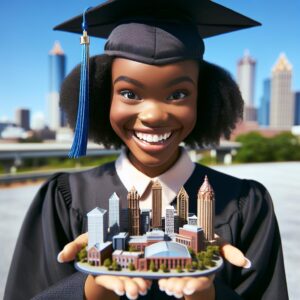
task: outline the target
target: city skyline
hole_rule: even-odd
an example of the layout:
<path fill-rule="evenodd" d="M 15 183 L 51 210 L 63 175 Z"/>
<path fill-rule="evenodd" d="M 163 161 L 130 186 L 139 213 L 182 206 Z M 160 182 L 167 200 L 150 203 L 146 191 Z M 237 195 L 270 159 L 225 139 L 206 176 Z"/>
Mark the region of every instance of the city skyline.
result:
<path fill-rule="evenodd" d="M 48 84 L 48 53 L 56 40 L 60 41 L 67 58 L 67 74 L 79 62 L 81 53 L 78 35 L 52 31 L 53 26 L 73 16 L 81 13 L 86 6 L 97 6 L 100 1 L 84 1 L 74 0 L 71 7 L 67 0 L 47 2 L 42 8 L 40 2 L 34 0 L 29 3 L 18 1 L 5 2 L 0 4 L 0 13 L 4 24 L 9 24 L 9 31 L 6 37 L 6 46 L 1 48 L 0 62 L 2 67 L 0 71 L 0 120 L 6 117 L 9 121 L 14 121 L 15 110 L 21 107 L 30 109 L 32 117 L 38 112 L 42 112 L 46 115 Z M 300 91 L 300 59 L 298 54 L 300 50 L 300 42 L 297 36 L 297 29 L 300 25 L 300 21 L 296 13 L 300 8 L 300 4 L 297 0 L 290 1 L 288 6 L 280 1 L 273 1 L 269 3 L 262 3 L 256 0 L 250 2 L 242 1 L 234 2 L 227 0 L 217 2 L 259 21 L 263 26 L 210 38 L 205 40 L 206 50 L 205 59 L 221 66 L 230 71 L 236 80 L 236 62 L 243 54 L 245 50 L 249 49 L 251 55 L 257 62 L 255 86 L 255 105 L 258 106 L 258 100 L 262 95 L 262 81 L 271 76 L 271 70 L 280 53 L 284 52 L 293 66 L 293 77 L 292 88 L 293 92 Z M 100 54 L 103 48 L 104 40 L 92 39 L 91 46 L 91 55 Z"/>

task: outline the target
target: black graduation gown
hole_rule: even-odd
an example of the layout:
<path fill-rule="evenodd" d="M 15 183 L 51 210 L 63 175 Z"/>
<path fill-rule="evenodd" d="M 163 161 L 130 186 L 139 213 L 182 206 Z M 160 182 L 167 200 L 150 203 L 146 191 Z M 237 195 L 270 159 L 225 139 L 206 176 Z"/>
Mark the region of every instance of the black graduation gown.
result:
<path fill-rule="evenodd" d="M 41 188 L 30 207 L 21 230 L 16 246 L 8 278 L 4 299 L 8 300 L 37 299 L 83 299 L 83 291 L 86 275 L 76 271 L 72 263 L 66 264 L 59 264 L 56 259 L 57 255 L 64 245 L 87 230 L 87 221 L 86 214 L 96 206 L 107 209 L 109 198 L 114 191 L 120 197 L 122 208 L 127 208 L 127 191 L 118 177 L 113 162 L 81 173 L 63 173 L 55 174 Z M 225 267 L 217 275 L 215 281 L 216 299 L 248 299 L 283 300 L 288 299 L 280 236 L 270 196 L 265 188 L 257 182 L 249 180 L 241 180 L 197 164 L 194 172 L 184 186 L 190 198 L 190 212 L 197 213 L 196 202 L 198 190 L 206 174 L 215 192 L 216 204 L 215 230 L 218 234 L 241 250 L 252 262 L 252 269 L 242 269 L 225 262 Z M 155 281 L 147 295 L 139 299 L 175 299 L 160 291 Z"/>

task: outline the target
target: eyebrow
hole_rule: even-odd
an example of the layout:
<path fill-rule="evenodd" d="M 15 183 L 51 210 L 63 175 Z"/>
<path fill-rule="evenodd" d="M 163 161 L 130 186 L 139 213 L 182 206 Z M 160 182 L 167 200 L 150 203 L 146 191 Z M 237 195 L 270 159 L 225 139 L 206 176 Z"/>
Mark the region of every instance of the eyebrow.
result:
<path fill-rule="evenodd" d="M 142 88 L 146 87 L 139 81 L 129 77 L 125 76 L 119 76 L 119 77 L 115 79 L 113 83 L 115 84 L 120 81 L 124 81 L 130 83 L 131 83 L 141 88 Z"/>
<path fill-rule="evenodd" d="M 113 83 L 115 84 L 120 81 L 124 81 L 135 85 L 141 88 L 145 88 L 145 85 L 139 81 L 135 79 L 125 76 L 119 76 L 119 77 L 115 79 Z M 189 82 L 193 84 L 195 87 L 195 82 L 188 76 L 183 76 L 174 79 L 168 82 L 168 83 L 164 86 L 168 88 L 174 85 L 178 84 L 182 82 Z"/>

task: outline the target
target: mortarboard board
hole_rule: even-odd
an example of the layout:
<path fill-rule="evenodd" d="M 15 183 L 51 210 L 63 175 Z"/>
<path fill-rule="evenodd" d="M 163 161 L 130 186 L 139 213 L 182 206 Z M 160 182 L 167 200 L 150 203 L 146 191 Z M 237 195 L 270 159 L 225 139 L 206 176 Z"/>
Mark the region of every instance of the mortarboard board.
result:
<path fill-rule="evenodd" d="M 88 44 L 87 33 L 92 36 L 108 39 L 103 52 L 112 56 L 125 58 L 148 64 L 159 65 L 170 63 L 186 59 L 203 60 L 204 44 L 202 39 L 221 34 L 260 25 L 260 23 L 214 2 L 210 0 L 109 0 L 96 7 L 90 9 L 84 13 L 57 26 L 53 29 L 77 33 L 84 32 L 83 44 Z M 75 157 L 85 155 L 87 139 L 88 92 L 83 88 L 88 85 L 88 78 L 81 85 L 83 89 L 81 98 L 79 102 L 78 114 L 74 140 L 70 156 Z M 83 79 L 87 77 L 87 55 L 85 52 L 84 56 L 85 66 L 81 71 Z M 84 19 L 87 19 L 88 27 Z"/>

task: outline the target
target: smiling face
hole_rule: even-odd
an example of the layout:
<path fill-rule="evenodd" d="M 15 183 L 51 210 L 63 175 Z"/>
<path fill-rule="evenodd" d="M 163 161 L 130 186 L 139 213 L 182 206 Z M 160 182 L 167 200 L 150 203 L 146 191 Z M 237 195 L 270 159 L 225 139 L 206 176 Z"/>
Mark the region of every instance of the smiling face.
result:
<path fill-rule="evenodd" d="M 112 97 L 110 115 L 110 122 L 115 132 L 119 136 L 129 149 L 129 158 L 135 167 L 148 176 L 155 177 L 169 169 L 177 159 L 179 154 L 179 145 L 191 132 L 196 122 L 197 106 L 198 63 L 194 61 L 183 61 L 161 66 L 154 66 L 116 57 L 112 66 Z"/>

